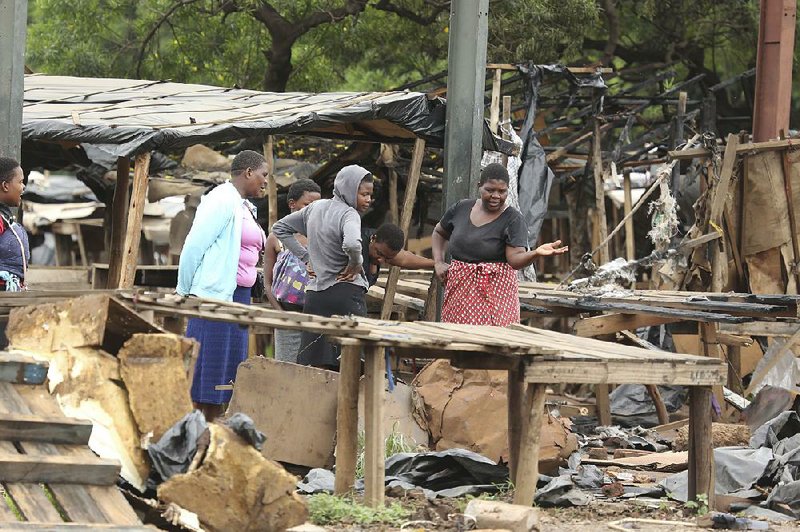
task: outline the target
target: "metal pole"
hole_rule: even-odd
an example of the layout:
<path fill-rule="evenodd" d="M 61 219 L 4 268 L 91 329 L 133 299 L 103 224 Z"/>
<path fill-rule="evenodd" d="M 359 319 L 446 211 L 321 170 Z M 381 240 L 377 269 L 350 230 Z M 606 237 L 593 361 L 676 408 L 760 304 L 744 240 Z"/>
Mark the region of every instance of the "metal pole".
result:
<path fill-rule="evenodd" d="M 778 138 L 780 130 L 789 131 L 789 124 L 792 89 L 792 72 L 797 8 L 796 0 L 761 0 L 761 9 L 757 56 L 755 97 L 753 121 L 753 142 L 761 142 Z"/>
<path fill-rule="evenodd" d="M 447 98 L 445 143 L 445 173 L 443 201 L 443 209 L 460 200 L 476 194 L 482 151 L 482 139 L 484 116 L 484 98 L 487 38 L 488 34 L 488 0 L 460 0 L 451 4 L 451 10 L 449 34 Z"/>
<path fill-rule="evenodd" d="M 21 137 L 22 107 L 24 87 L 24 57 L 27 21 L 28 0 L 0 0 L 0 74 L 0 125 L 0 156 L 12 157 L 19 160 L 21 155 Z"/>

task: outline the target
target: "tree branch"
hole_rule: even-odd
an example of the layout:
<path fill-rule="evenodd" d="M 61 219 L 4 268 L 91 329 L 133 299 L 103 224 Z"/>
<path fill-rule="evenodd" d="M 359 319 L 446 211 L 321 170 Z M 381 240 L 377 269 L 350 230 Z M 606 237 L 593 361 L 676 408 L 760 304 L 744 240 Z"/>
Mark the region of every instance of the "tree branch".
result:
<path fill-rule="evenodd" d="M 443 11 L 449 9 L 450 1 L 443 1 L 439 2 L 429 0 L 424 3 L 432 7 L 433 11 L 426 16 L 420 14 L 401 6 L 393 4 L 390 0 L 379 0 L 373 7 L 381 11 L 390 12 L 423 26 L 427 26 L 434 22 Z"/>
<path fill-rule="evenodd" d="M 198 1 L 199 0 L 177 0 L 159 19 L 147 34 L 142 42 L 137 58 L 136 69 L 136 76 L 141 77 L 140 72 L 146 50 L 151 40 L 153 39 L 160 28 L 177 10 Z"/>
<path fill-rule="evenodd" d="M 603 55 L 600 60 L 602 65 L 607 66 L 610 64 L 615 54 L 615 51 L 619 43 L 621 32 L 619 16 L 616 6 L 616 0 L 598 0 L 598 3 L 604 14 L 606 19 L 606 24 L 608 31 L 608 39 L 603 51 Z"/>

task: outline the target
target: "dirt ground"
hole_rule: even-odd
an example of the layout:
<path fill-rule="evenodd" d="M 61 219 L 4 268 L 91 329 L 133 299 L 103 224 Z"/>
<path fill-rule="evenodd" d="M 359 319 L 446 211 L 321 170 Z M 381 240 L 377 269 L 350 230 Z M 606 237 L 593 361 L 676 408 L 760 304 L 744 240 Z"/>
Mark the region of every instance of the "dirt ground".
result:
<path fill-rule="evenodd" d="M 648 499 L 621 502 L 607 501 L 596 501 L 586 507 L 560 508 L 540 508 L 540 531 L 545 532 L 597 532 L 614 531 L 608 525 L 627 518 L 672 521 L 674 525 L 668 525 L 647 523 L 627 524 L 619 524 L 627 529 L 662 532 L 687 529 L 682 523 L 694 525 L 698 518 L 685 512 L 680 505 L 672 502 Z M 358 526 L 344 524 L 335 526 L 323 527 L 328 530 L 343 531 L 393 531 L 397 530 L 416 531 L 426 530 L 435 531 L 460 532 L 466 530 L 462 512 L 468 501 L 464 499 L 437 499 L 433 501 L 426 501 L 422 496 L 408 495 L 399 499 L 387 498 L 387 502 L 398 501 L 407 507 L 415 508 L 414 512 L 402 528 L 384 525 Z M 800 522 L 795 523 L 770 523 L 770 530 L 779 532 L 800 530 Z"/>

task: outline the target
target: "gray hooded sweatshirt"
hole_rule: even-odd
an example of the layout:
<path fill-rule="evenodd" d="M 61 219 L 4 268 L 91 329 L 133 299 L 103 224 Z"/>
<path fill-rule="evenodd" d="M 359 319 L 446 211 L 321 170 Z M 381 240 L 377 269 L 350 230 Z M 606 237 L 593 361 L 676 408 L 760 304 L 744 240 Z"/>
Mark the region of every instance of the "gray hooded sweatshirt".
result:
<path fill-rule="evenodd" d="M 307 285 L 308 290 L 323 291 L 337 283 L 336 277 L 350 264 L 362 265 L 361 218 L 356 208 L 358 189 L 363 178 L 371 172 L 357 165 L 349 165 L 339 171 L 334 182 L 334 198 L 315 201 L 304 208 L 281 219 L 274 225 L 272 231 L 285 247 L 305 263 L 311 263 L 316 275 Z M 368 283 L 362 272 L 351 282 L 368 290 Z M 308 250 L 294 238 L 298 233 L 306 236 L 308 240 Z"/>

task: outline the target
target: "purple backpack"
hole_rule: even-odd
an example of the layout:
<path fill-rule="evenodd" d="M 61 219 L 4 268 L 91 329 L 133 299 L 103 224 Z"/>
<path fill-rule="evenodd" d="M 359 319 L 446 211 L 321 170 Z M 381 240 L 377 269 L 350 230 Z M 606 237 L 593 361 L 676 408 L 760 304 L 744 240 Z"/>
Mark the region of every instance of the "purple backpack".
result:
<path fill-rule="evenodd" d="M 278 254 L 276 262 L 273 268 L 273 277 L 272 290 L 274 295 L 279 302 L 288 303 L 302 306 L 304 304 L 306 287 L 309 277 L 304 263 L 288 250 L 284 249 Z"/>

